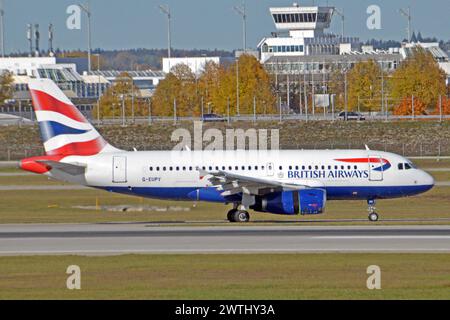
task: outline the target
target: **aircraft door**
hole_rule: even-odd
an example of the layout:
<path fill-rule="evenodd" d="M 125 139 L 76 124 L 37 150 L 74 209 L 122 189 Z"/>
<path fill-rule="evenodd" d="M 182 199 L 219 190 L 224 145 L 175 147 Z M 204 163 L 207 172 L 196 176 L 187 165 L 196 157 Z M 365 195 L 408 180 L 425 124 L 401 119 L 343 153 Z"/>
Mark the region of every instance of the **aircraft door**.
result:
<path fill-rule="evenodd" d="M 273 163 L 267 163 L 266 169 L 267 175 L 268 176 L 274 176 L 274 167 Z"/>
<path fill-rule="evenodd" d="M 382 171 L 384 170 L 383 165 L 383 161 L 381 156 L 370 156 L 368 157 L 369 173 L 369 180 L 372 181 L 382 181 L 384 172 Z"/>
<path fill-rule="evenodd" d="M 113 159 L 113 183 L 123 183 L 127 182 L 127 158 L 123 156 L 114 156 Z"/>

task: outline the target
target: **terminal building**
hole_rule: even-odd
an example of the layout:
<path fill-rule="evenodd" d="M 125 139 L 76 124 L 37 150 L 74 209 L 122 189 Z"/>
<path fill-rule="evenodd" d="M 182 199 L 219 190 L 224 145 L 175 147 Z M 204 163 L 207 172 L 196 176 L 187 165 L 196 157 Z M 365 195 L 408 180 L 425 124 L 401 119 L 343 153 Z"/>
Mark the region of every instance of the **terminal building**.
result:
<path fill-rule="evenodd" d="M 303 102 L 308 103 L 308 97 L 314 96 L 310 103 L 315 104 L 316 100 L 324 107 L 330 107 L 330 99 L 327 95 L 331 73 L 335 70 L 350 70 L 357 62 L 373 60 L 379 63 L 383 70 L 392 71 L 396 69 L 402 60 L 399 47 L 388 50 L 376 50 L 371 46 L 363 46 L 358 37 L 348 37 L 343 34 L 339 35 L 327 32 L 331 25 L 332 20 L 336 12 L 336 8 L 329 6 L 303 6 L 295 4 L 290 7 L 279 7 L 269 8 L 276 30 L 270 37 L 263 38 L 258 45 L 260 60 L 268 72 L 274 76 L 279 97 L 284 108 L 296 112 L 301 112 Z"/>
<path fill-rule="evenodd" d="M 138 97 L 147 98 L 151 97 L 156 87 L 161 80 L 165 78 L 165 74 L 160 71 L 156 72 L 151 70 L 139 71 L 105 71 L 101 70 L 88 73 L 86 69 L 87 60 L 82 58 L 33 57 L 9 57 L 5 58 L 0 58 L 0 73 L 7 71 L 13 75 L 14 85 L 14 95 L 12 100 L 5 104 L 0 104 L 0 113 L 7 113 L 30 118 L 32 114 L 31 101 L 31 97 L 28 88 L 28 82 L 32 79 L 36 79 L 45 78 L 53 80 L 86 116 L 90 117 L 92 109 L 102 95 L 117 79 L 124 72 L 128 73 L 133 80 L 134 85 L 139 89 Z"/>
<path fill-rule="evenodd" d="M 259 42 L 258 47 L 260 61 L 274 78 L 280 105 L 288 111 L 300 112 L 309 103 L 313 105 L 313 113 L 315 106 L 330 107 L 332 99 L 328 93 L 331 74 L 336 70 L 346 73 L 357 63 L 370 60 L 376 61 L 385 72 L 393 72 L 403 60 L 410 56 L 414 47 L 420 46 L 431 53 L 439 65 L 447 73 L 447 86 L 450 82 L 450 62 L 448 54 L 439 47 L 439 43 L 404 43 L 401 48 L 390 48 L 386 50 L 376 50 L 371 46 L 363 45 L 357 37 L 348 37 L 343 34 L 339 35 L 328 32 L 333 18 L 336 14 L 343 15 L 333 6 L 303 6 L 296 4 L 290 7 L 274 7 L 269 9 L 276 31 L 269 37 L 265 37 Z"/>

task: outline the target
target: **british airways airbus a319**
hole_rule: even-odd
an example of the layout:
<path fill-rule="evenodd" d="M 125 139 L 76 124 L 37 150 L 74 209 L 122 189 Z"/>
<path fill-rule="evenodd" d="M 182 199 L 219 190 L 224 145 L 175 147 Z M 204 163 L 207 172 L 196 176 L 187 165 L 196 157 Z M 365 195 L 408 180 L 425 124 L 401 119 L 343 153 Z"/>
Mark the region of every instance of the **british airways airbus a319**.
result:
<path fill-rule="evenodd" d="M 46 175 L 55 179 L 119 193 L 143 197 L 173 200 L 209 201 L 234 205 L 227 215 L 229 222 L 248 222 L 250 218 L 248 210 L 283 215 L 299 215 L 320 214 L 324 212 L 327 200 L 365 200 L 368 204 L 370 221 L 377 221 L 379 217 L 375 210 L 375 200 L 413 196 L 425 192 L 434 187 L 434 180 L 429 174 L 416 168 L 407 158 L 391 153 L 367 150 L 308 150 L 210 151 L 167 151 L 131 152 L 120 150 L 107 143 L 64 94 L 51 80 L 38 79 L 30 81 L 29 87 L 46 154 L 42 156 L 21 160 L 20 167 L 24 170 Z"/>

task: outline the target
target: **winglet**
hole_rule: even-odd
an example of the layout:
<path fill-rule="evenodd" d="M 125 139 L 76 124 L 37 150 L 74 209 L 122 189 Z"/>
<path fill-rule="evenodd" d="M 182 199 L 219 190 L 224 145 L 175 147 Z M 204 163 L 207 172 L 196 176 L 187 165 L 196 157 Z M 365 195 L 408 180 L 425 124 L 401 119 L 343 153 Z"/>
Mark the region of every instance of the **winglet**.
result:
<path fill-rule="evenodd" d="M 366 151 L 371 151 L 367 144 L 365 146 Z"/>

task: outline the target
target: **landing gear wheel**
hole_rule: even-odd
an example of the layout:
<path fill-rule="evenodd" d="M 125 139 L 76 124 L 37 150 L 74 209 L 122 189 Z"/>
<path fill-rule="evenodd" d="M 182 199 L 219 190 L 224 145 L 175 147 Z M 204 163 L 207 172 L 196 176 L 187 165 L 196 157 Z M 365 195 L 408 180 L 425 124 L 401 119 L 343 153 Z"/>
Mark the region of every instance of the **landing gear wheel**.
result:
<path fill-rule="evenodd" d="M 377 213 L 375 212 L 373 212 L 369 214 L 369 220 L 373 222 L 375 222 L 379 220 L 379 217 Z"/>
<path fill-rule="evenodd" d="M 250 216 L 248 212 L 246 211 L 237 211 L 232 215 L 233 222 L 244 223 L 249 222 L 250 218 Z"/>
<path fill-rule="evenodd" d="M 230 210 L 227 214 L 227 218 L 229 222 L 233 222 L 233 218 L 234 214 L 238 211 L 237 209 L 234 209 Z"/>

